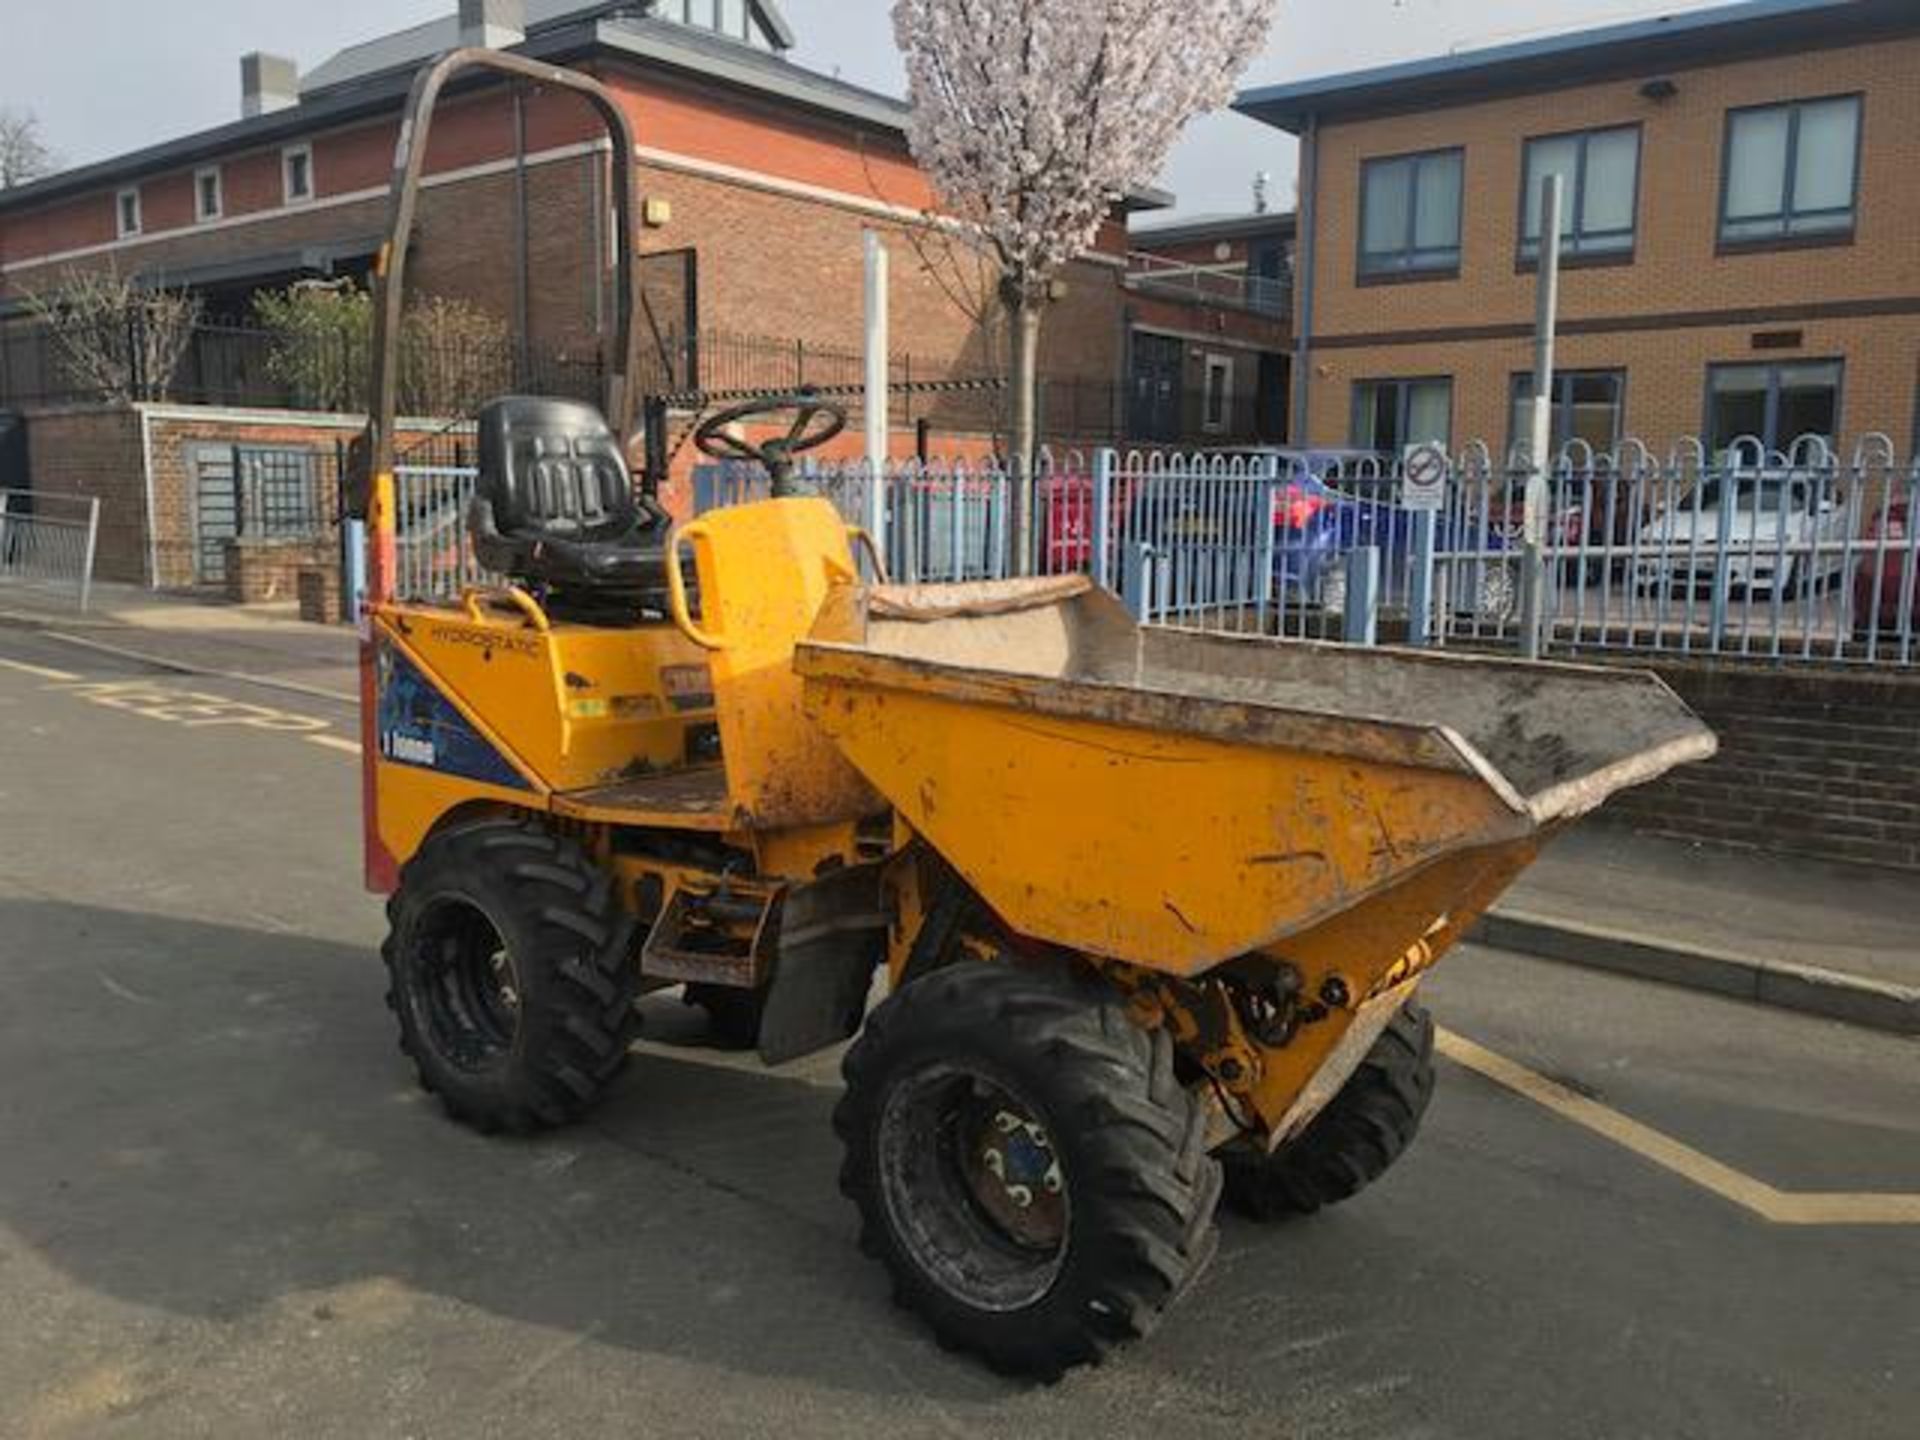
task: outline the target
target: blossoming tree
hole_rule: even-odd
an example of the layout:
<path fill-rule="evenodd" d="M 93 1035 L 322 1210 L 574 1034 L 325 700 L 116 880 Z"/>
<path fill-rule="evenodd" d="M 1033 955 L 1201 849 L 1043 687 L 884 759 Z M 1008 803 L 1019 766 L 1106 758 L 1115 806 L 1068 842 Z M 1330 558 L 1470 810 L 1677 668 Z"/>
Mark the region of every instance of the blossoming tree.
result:
<path fill-rule="evenodd" d="M 976 228 L 1000 265 L 1000 298 L 1010 317 L 1014 393 L 1013 454 L 1020 471 L 1012 529 L 1021 568 L 1030 565 L 1038 351 L 1044 307 L 1056 294 L 1060 269 L 1091 246 L 1117 201 L 1155 178 L 1188 120 L 1228 102 L 1236 75 L 1260 49 L 1271 21 L 1275 0 L 896 0 L 892 14 L 897 42 L 905 58 L 911 106 L 908 133 L 913 152 L 948 210 Z"/>

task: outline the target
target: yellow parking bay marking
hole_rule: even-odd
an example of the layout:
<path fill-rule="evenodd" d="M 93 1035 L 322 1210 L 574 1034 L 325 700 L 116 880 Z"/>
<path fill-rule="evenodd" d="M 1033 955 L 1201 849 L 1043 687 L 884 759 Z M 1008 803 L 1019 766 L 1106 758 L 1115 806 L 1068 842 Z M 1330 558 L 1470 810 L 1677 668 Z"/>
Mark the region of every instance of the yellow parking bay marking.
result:
<path fill-rule="evenodd" d="M 1789 1193 L 1777 1189 L 1667 1135 L 1580 1094 L 1454 1032 L 1440 1030 L 1435 1041 L 1441 1054 L 1569 1121 L 1774 1224 L 1808 1226 L 1871 1225 L 1920 1225 L 1920 1194 L 1884 1193 Z"/>
<path fill-rule="evenodd" d="M 17 670 L 51 682 L 48 688 L 112 709 L 191 728 L 237 726 L 296 735 L 307 742 L 358 757 L 362 748 L 356 740 L 330 733 L 331 725 L 324 720 L 202 692 L 181 689 L 146 679 L 92 682 L 72 673 L 0 658 L 0 667 Z"/>
<path fill-rule="evenodd" d="M 329 729 L 326 721 L 211 694 L 176 688 L 144 680 L 76 683 L 63 689 L 92 703 L 191 728 L 215 726 L 239 726 L 283 733 L 308 734 Z"/>
<path fill-rule="evenodd" d="M 0 658 L 0 667 L 53 682 L 75 682 L 81 679 L 79 675 L 51 668 L 8 659 Z"/>

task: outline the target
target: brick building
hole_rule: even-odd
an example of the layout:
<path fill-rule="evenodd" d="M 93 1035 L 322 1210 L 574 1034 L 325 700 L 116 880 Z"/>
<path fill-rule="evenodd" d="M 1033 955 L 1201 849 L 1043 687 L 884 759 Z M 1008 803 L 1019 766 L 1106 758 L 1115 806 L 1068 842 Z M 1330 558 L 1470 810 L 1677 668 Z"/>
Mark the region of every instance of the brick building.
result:
<path fill-rule="evenodd" d="M 937 202 L 906 148 L 902 102 L 805 69 L 783 58 L 793 39 L 773 0 L 684 0 L 591 4 L 563 0 L 464 0 L 460 14 L 351 47 L 301 77 L 289 62 L 258 53 L 243 60 L 240 120 L 0 193 L 0 316 L 74 267 L 112 265 L 149 283 L 192 288 L 215 319 L 247 321 L 253 294 L 303 278 L 365 274 L 382 230 L 397 114 L 413 73 L 429 56 L 464 42 L 492 45 L 599 74 L 627 104 L 637 130 L 645 211 L 641 243 L 655 386 L 679 391 L 777 388 L 797 380 L 858 378 L 863 231 L 877 228 L 893 247 L 893 345 L 915 382 L 991 376 L 1005 363 L 985 326 L 992 279 L 927 218 Z M 606 177 L 604 142 L 588 107 L 574 97 L 496 83 L 460 90 L 436 119 L 410 278 L 422 291 L 478 303 L 557 359 L 592 361 L 608 315 L 606 240 L 589 221 Z M 1129 351 L 1136 317 L 1185 334 L 1224 334 L 1243 324 L 1239 314 L 1204 297 L 1139 294 L 1128 284 L 1126 213 L 1170 201 L 1150 192 L 1118 208 L 1094 253 L 1071 268 L 1064 297 L 1049 316 L 1042 363 L 1053 430 L 1115 439 L 1125 430 Z M 841 362 L 823 378 L 819 356 Z"/>
<path fill-rule="evenodd" d="M 1717 447 L 1751 434 L 1780 449 L 1811 433 L 1845 446 L 1878 431 L 1906 454 L 1920 427 L 1920 185 L 1920 7 L 1908 0 L 1750 0 L 1737 4 L 1244 93 L 1236 108 L 1302 140 L 1300 274 L 1295 303 L 1294 432 L 1318 444 L 1358 444 L 1390 451 L 1415 440 L 1486 441 L 1498 452 L 1520 437 L 1519 402 L 1529 398 L 1538 214 L 1524 199 L 1551 172 L 1567 179 L 1555 432 L 1605 448 L 1634 435 L 1661 449 L 1692 434 Z"/>
<path fill-rule="evenodd" d="M 1195 217 L 1169 223 L 1136 217 L 1128 233 L 1132 252 L 1126 283 L 1136 297 L 1129 343 L 1130 430 L 1135 437 L 1175 439 L 1182 435 L 1231 436 L 1275 443 L 1287 439 L 1294 231 L 1294 215 L 1265 210 L 1263 176 L 1253 214 Z M 1193 329 L 1197 314 L 1205 328 Z"/>

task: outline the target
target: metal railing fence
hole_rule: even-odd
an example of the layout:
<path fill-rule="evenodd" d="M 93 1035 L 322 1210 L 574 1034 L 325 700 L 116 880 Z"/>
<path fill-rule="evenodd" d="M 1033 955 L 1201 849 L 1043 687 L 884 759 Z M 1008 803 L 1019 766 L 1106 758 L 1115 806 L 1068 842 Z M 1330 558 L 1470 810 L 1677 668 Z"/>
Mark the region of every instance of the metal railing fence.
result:
<path fill-rule="evenodd" d="M 1132 288 L 1192 303 L 1237 308 L 1275 316 L 1290 315 L 1294 283 L 1290 273 L 1280 276 L 1265 276 L 1250 272 L 1245 264 L 1200 264 L 1178 261 L 1148 252 L 1134 251 L 1127 255 L 1126 283 Z"/>
<path fill-rule="evenodd" d="M 1012 473 L 995 458 L 868 466 L 863 462 L 803 465 L 801 478 L 852 523 L 876 529 L 890 576 L 906 584 L 1001 578 L 1028 567 L 1040 573 L 1086 572 L 1119 596 L 1140 621 L 1282 637 L 1336 639 L 1380 628 L 1413 644 L 1506 649 L 1520 643 L 1525 455 L 1498 462 L 1478 443 L 1453 458 L 1438 510 L 1410 509 L 1399 462 L 1352 452 L 1268 451 L 1180 456 L 1100 450 L 1045 452 L 1035 479 L 1032 567 L 1013 563 Z M 1716 456 L 1689 440 L 1661 458 L 1633 440 L 1607 455 L 1574 443 L 1555 456 L 1543 520 L 1545 647 L 1557 655 L 1613 651 L 1901 667 L 1920 664 L 1920 465 L 1899 465 L 1889 443 L 1870 436 L 1845 462 L 1820 443 L 1772 453 L 1746 442 Z M 407 592 L 451 599 L 463 584 L 484 582 L 464 535 L 473 471 L 461 466 L 402 467 L 402 579 Z M 705 465 L 694 470 L 695 512 L 766 497 L 767 480 L 757 466 Z"/>
<path fill-rule="evenodd" d="M 1543 620 L 1545 644 L 1563 654 L 1605 651 L 1693 654 L 1787 661 L 1908 666 L 1920 659 L 1915 636 L 1920 467 L 1900 464 L 1887 438 L 1868 435 L 1844 461 L 1823 441 L 1811 437 L 1782 452 L 1746 438 L 1716 453 L 1689 439 L 1661 457 L 1634 440 L 1607 454 L 1574 442 L 1554 457 L 1545 506 Z M 1496 467 L 1483 447 L 1475 447 L 1455 466 L 1455 487 L 1499 496 L 1514 520 L 1528 467 L 1521 452 Z M 1487 642 L 1512 639 L 1516 618 L 1461 637 Z"/>
<path fill-rule="evenodd" d="M 476 481 L 476 471 L 471 467 L 451 465 L 402 466 L 395 468 L 396 592 L 403 599 L 453 601 L 468 587 L 496 584 L 501 578 L 482 568 L 475 554 L 468 526 L 468 515 Z"/>
<path fill-rule="evenodd" d="M 99 528 L 100 500 L 94 497 L 0 488 L 0 585 L 22 586 L 71 598 L 82 613 L 89 607 Z"/>

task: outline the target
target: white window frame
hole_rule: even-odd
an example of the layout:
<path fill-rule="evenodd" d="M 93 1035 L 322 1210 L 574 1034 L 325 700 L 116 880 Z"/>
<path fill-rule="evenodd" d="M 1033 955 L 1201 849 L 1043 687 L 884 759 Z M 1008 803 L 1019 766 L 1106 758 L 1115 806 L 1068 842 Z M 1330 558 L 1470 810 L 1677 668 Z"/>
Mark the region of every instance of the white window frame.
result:
<path fill-rule="evenodd" d="M 141 192 L 138 186 L 121 188 L 115 193 L 115 205 L 116 235 L 122 239 L 138 236 L 143 233 L 143 216 Z M 128 222 L 127 201 L 132 200 L 132 221 Z"/>
<path fill-rule="evenodd" d="M 1209 352 L 1204 358 L 1205 380 L 1202 396 L 1201 426 L 1205 433 L 1216 434 L 1227 432 L 1231 425 L 1235 367 L 1234 358 Z M 1217 420 L 1212 414 L 1216 394 L 1219 399 L 1219 412 Z M 1215 376 L 1219 377 L 1219 389 L 1215 388 Z"/>
<path fill-rule="evenodd" d="M 204 223 L 222 218 L 224 213 L 224 183 L 222 169 L 217 165 L 195 169 L 193 180 L 196 222 Z M 210 178 L 213 184 L 213 206 L 209 209 L 204 204 L 205 184 Z"/>
<path fill-rule="evenodd" d="M 281 164 L 283 203 L 289 206 L 310 203 L 315 197 L 317 186 L 312 147 L 310 143 L 302 143 L 285 147 L 281 151 Z M 297 156 L 305 159 L 306 192 L 296 196 L 292 188 L 293 161 Z"/>

